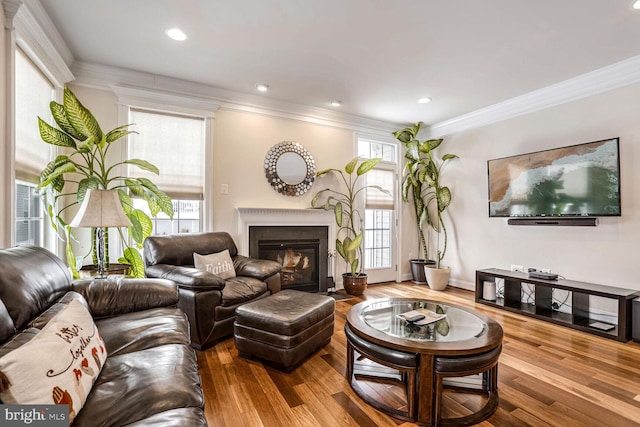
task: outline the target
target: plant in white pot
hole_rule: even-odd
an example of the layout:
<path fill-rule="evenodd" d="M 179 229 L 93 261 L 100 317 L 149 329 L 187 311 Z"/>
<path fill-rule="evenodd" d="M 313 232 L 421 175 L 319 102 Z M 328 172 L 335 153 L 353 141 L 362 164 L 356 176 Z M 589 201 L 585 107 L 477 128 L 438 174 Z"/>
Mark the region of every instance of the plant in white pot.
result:
<path fill-rule="evenodd" d="M 435 290 L 443 290 L 447 286 L 450 276 L 450 268 L 440 265 L 447 251 L 447 228 L 442 216 L 451 203 L 452 195 L 450 189 L 442 184 L 440 180 L 442 170 L 449 160 L 459 157 L 453 154 L 445 154 L 439 159 L 435 159 L 432 151 L 442 143 L 442 138 L 431 143 L 422 144 L 420 149 L 425 155 L 425 162 L 422 175 L 427 186 L 422 191 L 426 211 L 427 209 L 426 220 L 437 235 L 436 241 L 437 255 L 435 259 L 435 265 L 425 265 L 425 274 L 428 285 Z"/>
<path fill-rule="evenodd" d="M 342 169 L 328 169 L 317 172 L 318 177 L 331 173 L 340 177 L 345 189 L 341 190 L 332 188 L 326 188 L 316 193 L 311 202 L 312 207 L 327 210 L 333 210 L 338 228 L 336 239 L 336 249 L 341 258 L 346 262 L 349 271 L 343 274 L 343 286 L 348 293 L 354 295 L 361 295 L 367 287 L 367 276 L 364 272 L 364 264 L 360 261 L 363 254 L 362 243 L 364 238 L 362 227 L 363 219 L 357 208 L 357 200 L 360 193 L 368 188 L 374 188 L 389 195 L 389 192 L 379 186 L 359 186 L 358 183 L 360 178 L 375 167 L 381 161 L 380 157 L 362 161 L 358 166 L 361 158 L 355 157 Z M 319 204 L 319 200 L 323 195 L 327 197 L 323 204 Z"/>

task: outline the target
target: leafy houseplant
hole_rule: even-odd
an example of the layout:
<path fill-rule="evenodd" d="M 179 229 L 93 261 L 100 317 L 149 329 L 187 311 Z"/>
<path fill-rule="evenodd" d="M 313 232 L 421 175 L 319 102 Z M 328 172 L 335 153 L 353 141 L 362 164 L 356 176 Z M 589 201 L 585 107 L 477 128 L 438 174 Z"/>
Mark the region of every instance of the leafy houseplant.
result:
<path fill-rule="evenodd" d="M 424 226 L 428 223 L 429 214 L 424 192 L 428 185 L 425 181 L 426 165 L 426 149 L 419 149 L 427 144 L 437 144 L 439 140 L 420 141 L 416 138 L 423 122 L 419 122 L 413 126 L 402 129 L 393 133 L 394 137 L 404 145 L 406 162 L 403 169 L 402 190 L 402 199 L 406 202 L 412 201 L 414 210 L 419 240 L 419 253 L 423 254 L 424 258 L 410 260 L 414 283 L 426 283 L 424 268 L 427 264 L 435 264 L 435 261 L 429 259 L 429 249 L 428 240 L 425 236 Z"/>
<path fill-rule="evenodd" d="M 338 228 L 336 242 L 336 250 L 349 267 L 349 273 L 343 274 L 345 289 L 350 293 L 361 294 L 366 286 L 366 275 L 361 261 L 363 237 L 362 225 L 363 219 L 356 207 L 357 198 L 360 193 L 368 188 L 374 188 L 387 194 L 390 192 L 378 186 L 368 186 L 358 187 L 358 179 L 374 168 L 382 159 L 374 158 L 362 161 L 358 166 L 360 158 L 356 157 L 344 166 L 344 171 L 339 169 L 328 169 L 317 172 L 318 177 L 331 173 L 339 175 L 345 187 L 344 191 L 328 188 L 321 190 L 314 195 L 311 204 L 313 208 L 321 208 L 327 210 L 333 210 Z M 361 284 L 357 289 L 349 290 L 348 285 L 354 279 Z M 327 197 L 323 204 L 319 205 L 318 201 L 325 192 Z"/>
<path fill-rule="evenodd" d="M 442 144 L 443 139 L 434 139 L 423 141 L 418 140 L 417 135 L 423 122 L 419 122 L 413 126 L 394 132 L 394 137 L 404 144 L 406 149 L 406 161 L 404 169 L 402 185 L 402 196 L 404 201 L 412 200 L 416 216 L 419 239 L 426 259 L 430 256 L 424 230 L 424 223 L 428 224 L 438 234 L 437 245 L 437 255 L 435 259 L 435 265 L 438 270 L 441 262 L 445 255 L 447 247 L 447 231 L 442 215 L 451 202 L 451 192 L 449 188 L 441 184 L 440 177 L 443 168 L 448 161 L 459 156 L 452 154 L 444 154 L 439 161 L 434 156 L 433 151 Z M 440 251 L 440 237 L 442 233 L 443 239 L 443 247 Z"/>
<path fill-rule="evenodd" d="M 128 130 L 129 124 L 118 127 L 104 134 L 91 112 L 81 104 L 71 90 L 64 88 L 64 104 L 51 102 L 50 107 L 53 117 L 59 129 L 50 125 L 39 117 L 38 121 L 41 138 L 46 143 L 65 148 L 65 152 L 50 162 L 41 173 L 39 188 L 53 228 L 65 238 L 67 260 L 74 277 L 78 277 L 78 268 L 71 244 L 73 237 L 70 226 L 63 218 L 63 212 L 72 206 L 82 202 L 88 189 L 117 189 L 120 202 L 126 215 L 133 224 L 126 230 L 137 248 L 141 248 L 145 238 L 151 234 L 152 224 L 150 217 L 142 211 L 133 207 L 131 196 L 143 198 L 148 204 L 150 212 L 154 217 L 161 211 L 173 218 L 173 210 L 171 198 L 160 190 L 147 178 L 133 178 L 117 174 L 117 167 L 123 165 L 133 165 L 145 170 L 158 174 L 158 168 L 147 161 L 140 159 L 130 159 L 111 164 L 107 163 L 107 155 L 114 142 L 135 131 Z M 144 277 L 144 266 L 139 252 L 130 246 L 122 231 L 118 229 L 124 250 L 119 262 L 130 266 L 130 274 L 135 277 Z M 97 261 L 95 238 L 92 242 L 93 259 Z M 108 261 L 108 247 L 105 256 Z"/>

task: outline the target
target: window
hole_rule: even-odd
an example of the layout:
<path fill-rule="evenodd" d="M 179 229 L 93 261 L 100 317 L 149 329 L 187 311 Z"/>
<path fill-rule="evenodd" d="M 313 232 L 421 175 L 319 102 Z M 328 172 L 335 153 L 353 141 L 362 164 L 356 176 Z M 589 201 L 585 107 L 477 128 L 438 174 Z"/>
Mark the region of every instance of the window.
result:
<path fill-rule="evenodd" d="M 202 202 L 197 200 L 177 200 L 173 199 L 173 219 L 171 220 L 167 215 L 162 212 L 159 213 L 156 218 L 152 218 L 153 224 L 153 235 L 168 235 L 180 233 L 196 233 L 201 231 L 201 206 Z M 147 204 L 144 200 L 136 199 L 133 206 L 141 210 L 150 215 Z"/>
<path fill-rule="evenodd" d="M 365 158 L 380 158 L 385 162 L 396 163 L 396 155 L 397 149 L 395 144 L 376 141 L 364 138 L 358 138 L 358 156 Z"/>
<path fill-rule="evenodd" d="M 41 140 L 38 128 L 38 116 L 48 122 L 52 121 L 49 104 L 54 98 L 54 86 L 40 71 L 34 64 L 20 49 L 16 49 L 16 66 L 15 89 L 16 93 L 15 110 L 15 170 L 16 174 L 15 193 L 15 244 L 25 243 L 45 246 L 44 221 L 44 215 L 36 188 L 39 181 L 40 172 L 45 168 L 52 155 L 52 147 Z"/>
<path fill-rule="evenodd" d="M 367 186 L 377 186 L 387 190 L 389 195 L 375 189 L 368 188 L 365 193 L 364 212 L 364 267 L 367 271 L 371 283 L 394 280 L 396 275 L 395 264 L 396 242 L 395 211 L 395 204 L 397 165 L 397 145 L 366 138 L 358 137 L 358 156 L 365 158 L 381 158 L 382 160 L 376 167 L 365 175 Z"/>
<path fill-rule="evenodd" d="M 203 197 L 204 192 L 205 130 L 205 118 L 134 108 L 130 108 L 130 122 L 135 124 L 132 129 L 139 133 L 129 136 L 129 158 L 140 158 L 150 162 L 159 168 L 160 176 L 132 166 L 130 172 L 131 176 L 148 178 L 172 198 L 174 214 L 173 220 L 161 212 L 153 221 L 155 235 L 199 232 L 202 228 Z M 148 213 L 146 202 L 141 200 L 134 202 L 136 207 Z"/>
<path fill-rule="evenodd" d="M 37 245 L 42 246 L 44 242 L 43 235 L 43 229 L 44 223 L 43 210 L 41 206 L 41 200 L 35 185 L 21 182 L 16 182 L 16 207 L 15 242 L 17 245 L 24 244 Z"/>
<path fill-rule="evenodd" d="M 392 265 L 391 252 L 391 222 L 392 212 L 388 210 L 383 210 L 365 209 L 365 256 L 364 260 L 366 269 L 390 267 Z"/>
<path fill-rule="evenodd" d="M 387 268 L 392 265 L 391 252 L 392 219 L 394 208 L 394 170 L 374 169 L 365 174 L 367 186 L 377 186 L 386 190 L 391 194 L 387 194 L 375 189 L 367 188 L 365 199 L 365 236 L 364 240 L 365 256 L 365 268 Z"/>

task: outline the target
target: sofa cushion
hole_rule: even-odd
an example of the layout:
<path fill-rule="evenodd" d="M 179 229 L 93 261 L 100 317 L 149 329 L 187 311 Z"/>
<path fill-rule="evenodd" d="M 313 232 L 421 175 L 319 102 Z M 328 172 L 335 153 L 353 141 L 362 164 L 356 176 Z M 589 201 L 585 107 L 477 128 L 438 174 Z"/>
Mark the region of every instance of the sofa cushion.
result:
<path fill-rule="evenodd" d="M 182 408 L 170 410 L 153 415 L 140 421 L 129 424 L 126 427 L 167 427 L 190 426 L 194 427 L 199 426 L 208 426 L 203 409 L 190 407 L 191 408 Z"/>
<path fill-rule="evenodd" d="M 194 264 L 196 268 L 214 274 L 223 279 L 229 279 L 237 276 L 236 274 L 232 260 L 228 249 L 220 252 L 204 255 L 193 252 Z"/>
<path fill-rule="evenodd" d="M 83 410 L 76 419 L 74 426 L 121 426 L 140 421 L 161 413 L 180 408 L 202 408 L 204 404 L 195 352 L 187 345 L 170 344 L 130 353 L 117 355 L 109 357 L 87 400 Z"/>
<path fill-rule="evenodd" d="M 0 391 L 0 395 L 4 403 L 15 404 L 68 404 L 72 422 L 83 406 L 91 389 L 103 366 L 107 356 L 105 346 L 87 309 L 80 300 L 73 300 L 57 313 L 37 335 L 30 341 L 0 358 L 0 371 L 8 380 L 9 386 Z"/>
<path fill-rule="evenodd" d="M 231 257 L 234 258 L 237 254 L 237 248 L 231 236 L 225 232 L 205 232 L 201 233 L 180 234 L 167 236 L 151 236 L 146 238 L 144 244 L 143 258 L 146 267 L 158 264 L 167 264 L 181 266 L 193 266 L 193 253 L 208 254 L 219 252 L 228 249 Z"/>
<path fill-rule="evenodd" d="M 67 292 L 63 297 L 34 319 L 29 322 L 27 326 L 31 328 L 43 329 L 51 320 L 69 305 L 73 300 L 77 300 L 88 309 L 86 301 L 78 292 Z"/>
<path fill-rule="evenodd" d="M 29 321 L 46 309 L 71 289 L 71 278 L 68 267 L 58 258 L 54 254 L 43 248 L 34 246 L 22 246 L 0 250 L 0 297 L 13 321 L 16 329 L 20 330 L 24 328 Z"/>
<path fill-rule="evenodd" d="M 97 320 L 96 323 L 105 342 L 107 350 L 110 356 L 118 355 L 146 349 L 160 345 L 171 344 L 189 344 L 189 325 L 185 315 L 180 309 L 165 307 L 120 315 L 115 317 Z"/>
<path fill-rule="evenodd" d="M 226 307 L 233 306 L 253 300 L 269 291 L 265 283 L 261 280 L 249 277 L 242 277 L 242 276 L 226 280 L 226 285 L 222 292 L 222 305 Z"/>

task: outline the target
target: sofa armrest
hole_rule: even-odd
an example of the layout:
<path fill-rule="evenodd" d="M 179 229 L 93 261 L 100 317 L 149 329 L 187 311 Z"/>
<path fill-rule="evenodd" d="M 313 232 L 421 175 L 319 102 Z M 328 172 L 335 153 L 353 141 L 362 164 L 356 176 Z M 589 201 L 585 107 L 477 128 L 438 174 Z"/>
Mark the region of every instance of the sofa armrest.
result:
<path fill-rule="evenodd" d="M 171 280 L 176 283 L 179 287 L 194 290 L 223 290 L 226 284 L 225 280 L 211 273 L 201 270 L 195 268 L 178 266 L 166 264 L 149 265 L 145 270 L 147 277 L 152 277 Z"/>
<path fill-rule="evenodd" d="M 73 290 L 81 294 L 86 300 L 93 317 L 107 317 L 154 308 L 176 306 L 179 298 L 177 285 L 169 280 L 157 279 L 130 279 L 123 277 L 108 277 L 104 279 L 82 279 L 73 281 Z"/>
<path fill-rule="evenodd" d="M 280 273 L 282 268 L 281 264 L 275 261 L 251 258 L 240 255 L 237 255 L 234 259 L 234 266 L 237 276 L 246 276 L 256 278 L 263 281 L 270 277 Z"/>

